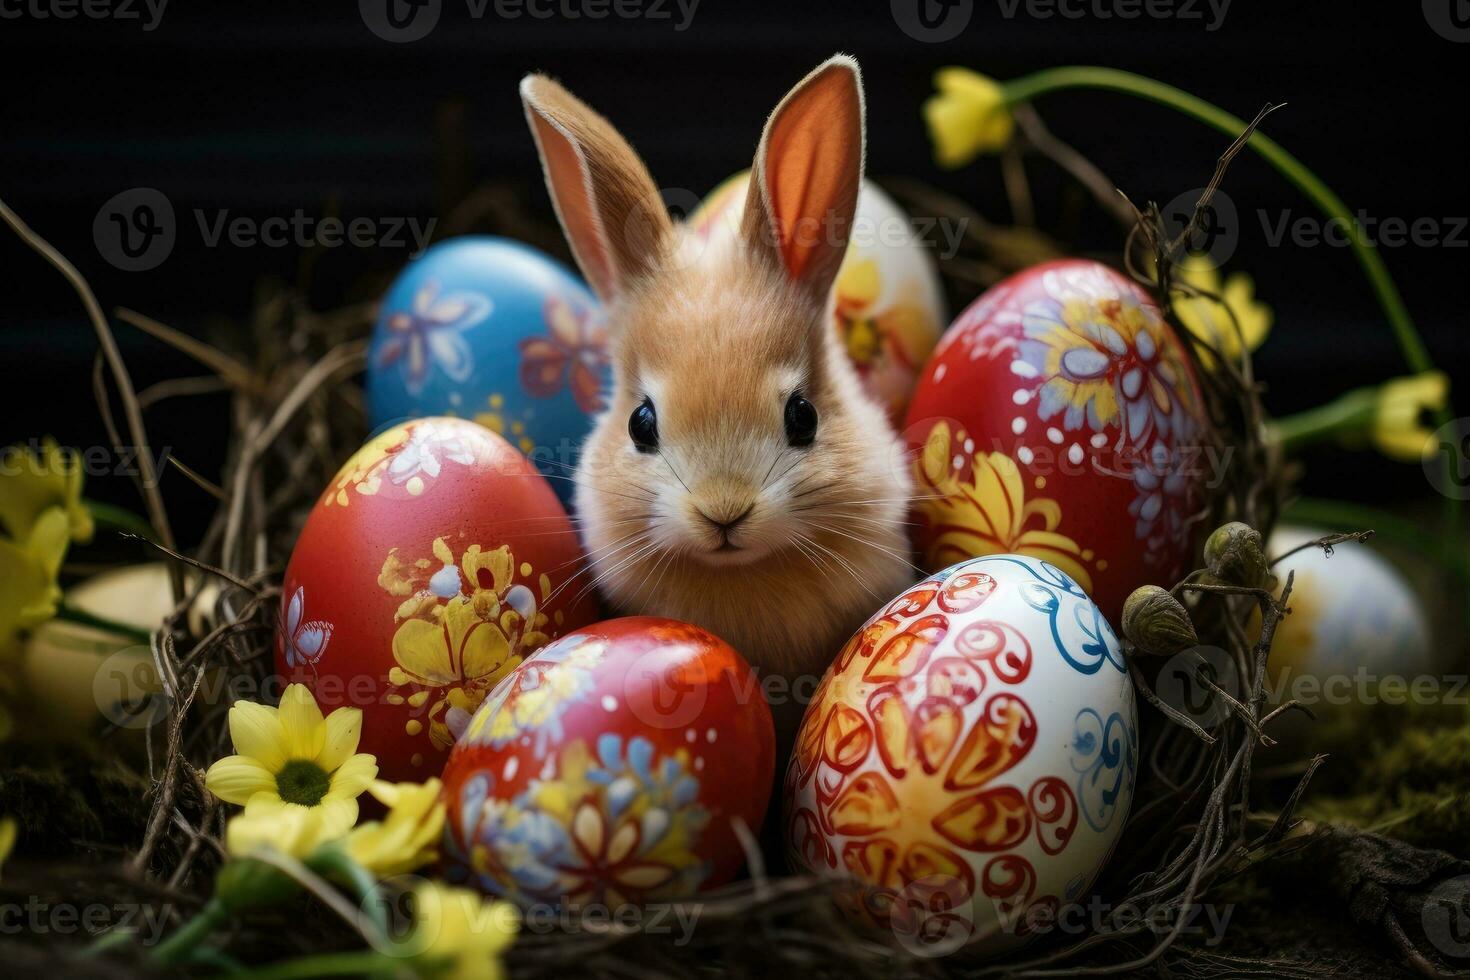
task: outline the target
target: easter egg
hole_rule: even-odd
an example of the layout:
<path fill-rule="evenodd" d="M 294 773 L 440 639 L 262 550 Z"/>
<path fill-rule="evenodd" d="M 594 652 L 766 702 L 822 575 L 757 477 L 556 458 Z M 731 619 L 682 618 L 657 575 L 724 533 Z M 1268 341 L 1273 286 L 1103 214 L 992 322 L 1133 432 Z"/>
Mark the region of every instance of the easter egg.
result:
<path fill-rule="evenodd" d="M 19 662 L 21 683 L 31 715 L 32 734 L 69 739 L 83 738 L 108 728 L 141 731 L 165 719 L 167 706 L 149 645 L 105 629 L 57 618 L 32 631 Z M 155 631 L 173 611 L 176 605 L 166 564 L 148 563 L 108 571 L 85 580 L 67 590 L 65 601 L 70 608 L 143 631 Z M 193 636 L 206 634 L 218 588 L 213 582 L 206 582 L 184 618 Z M 184 583 L 192 591 L 201 585 L 193 574 Z M 207 700 L 210 692 L 201 690 L 200 698 Z"/>
<path fill-rule="evenodd" d="M 636 617 L 603 622 L 572 632 L 527 658 L 490 693 L 455 748 L 443 773 L 448 805 L 447 856 L 455 876 L 525 907 L 617 907 L 685 896 L 730 881 L 745 857 L 733 826 L 737 817 L 755 834 L 763 819 L 775 771 L 773 722 L 755 673 L 728 644 L 698 627 L 667 619 Z"/>
<path fill-rule="evenodd" d="M 863 181 L 847 253 L 833 287 L 831 303 L 834 328 L 870 395 L 887 410 L 893 422 L 901 420 L 920 372 L 948 320 L 941 282 L 928 248 L 903 210 L 872 181 Z M 745 205 L 749 171 L 730 177 L 715 189 L 690 218 L 690 225 L 700 235 L 734 235 Z"/>
<path fill-rule="evenodd" d="M 1141 584 L 1173 585 L 1191 565 L 1206 486 L 1218 456 L 1209 444 L 1201 391 L 1184 349 L 1147 294 L 1122 275 L 1093 261 L 1061 260 L 1026 269 L 989 289 L 959 316 L 923 371 L 904 428 L 915 457 L 916 543 L 926 569 L 940 569 L 967 557 L 1001 553 L 1026 554 L 1060 567 L 1094 599 L 1113 623 L 1118 623 L 1124 599 Z"/>
<path fill-rule="evenodd" d="M 1416 678 L 1439 673 L 1426 612 L 1418 597 L 1398 571 L 1378 553 L 1370 542 L 1336 544 L 1330 556 L 1316 546 L 1292 553 L 1273 566 L 1273 571 L 1283 583 L 1289 572 L 1293 575 L 1288 614 L 1280 620 L 1274 635 L 1269 661 L 1272 672 L 1272 701 L 1297 698 L 1321 719 L 1342 705 L 1359 703 L 1363 694 L 1385 699 L 1392 697 L 1388 683 L 1401 693 L 1411 687 Z M 1330 533 L 1326 530 L 1286 525 L 1277 528 L 1270 537 L 1269 555 L 1281 555 Z"/>
<path fill-rule="evenodd" d="M 371 424 L 377 428 L 411 418 L 442 414 L 470 418 L 504 436 L 549 475 L 563 502 L 572 499 L 570 478 L 581 442 L 591 427 L 591 417 L 602 409 L 610 375 L 605 333 L 598 303 L 578 278 L 564 266 L 530 246 L 502 238 L 469 236 L 440 242 L 405 267 L 385 295 L 369 350 L 366 386 Z"/>
<path fill-rule="evenodd" d="M 403 423 L 371 439 L 347 462 L 315 504 L 295 546 L 284 577 L 276 658 L 279 674 L 310 686 L 324 712 L 345 704 L 363 709 L 360 751 L 376 755 L 383 779 L 419 781 L 439 773 L 454 738 L 496 682 L 526 657 L 561 634 L 593 621 L 595 609 L 577 576 L 582 562 L 576 535 L 556 495 L 528 461 L 494 433 L 466 419 L 428 418 Z"/>
<path fill-rule="evenodd" d="M 892 931 L 899 943 L 922 955 L 941 955 L 969 945 L 988 954 L 1021 944 L 1038 918 L 1082 899 L 1116 844 L 1130 808 L 1138 762 L 1137 721 L 1133 690 L 1118 643 L 1104 616 L 1073 579 L 1055 566 L 1031 556 L 1002 555 L 967 560 L 931 576 L 885 606 L 856 633 L 831 665 L 805 714 L 784 785 L 784 828 L 795 863 L 814 872 L 850 874 L 858 884 L 844 894 L 847 911 L 861 923 Z"/>

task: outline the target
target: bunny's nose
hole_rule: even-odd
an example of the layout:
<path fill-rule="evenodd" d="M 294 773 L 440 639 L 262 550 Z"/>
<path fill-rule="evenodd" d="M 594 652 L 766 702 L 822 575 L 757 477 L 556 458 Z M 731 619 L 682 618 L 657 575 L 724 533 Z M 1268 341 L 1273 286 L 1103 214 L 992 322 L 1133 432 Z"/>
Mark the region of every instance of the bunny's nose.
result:
<path fill-rule="evenodd" d="M 701 516 L 723 534 L 727 535 L 738 527 L 750 514 L 754 509 L 755 505 L 753 501 L 731 517 L 732 508 L 726 508 L 716 512 L 719 516 L 714 515 L 703 509 L 698 510 Z"/>

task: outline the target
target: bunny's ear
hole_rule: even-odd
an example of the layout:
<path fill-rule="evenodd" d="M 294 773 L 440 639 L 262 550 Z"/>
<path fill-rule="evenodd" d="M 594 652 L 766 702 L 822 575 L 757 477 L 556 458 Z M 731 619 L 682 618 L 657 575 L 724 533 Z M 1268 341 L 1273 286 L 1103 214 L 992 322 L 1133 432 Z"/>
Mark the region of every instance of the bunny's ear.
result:
<path fill-rule="evenodd" d="M 569 244 L 582 271 L 600 297 L 609 303 L 635 278 L 650 272 L 673 227 L 657 188 L 643 162 L 610 123 L 553 80 L 533 73 L 521 80 L 520 91 L 528 122 L 536 142 L 551 197 Z"/>
<path fill-rule="evenodd" d="M 822 64 L 789 92 L 768 119 L 755 157 L 742 227 L 745 242 L 775 261 L 785 273 L 819 303 L 824 303 L 845 255 L 862 179 L 864 147 L 864 106 L 860 71 L 856 60 L 840 54 Z"/>

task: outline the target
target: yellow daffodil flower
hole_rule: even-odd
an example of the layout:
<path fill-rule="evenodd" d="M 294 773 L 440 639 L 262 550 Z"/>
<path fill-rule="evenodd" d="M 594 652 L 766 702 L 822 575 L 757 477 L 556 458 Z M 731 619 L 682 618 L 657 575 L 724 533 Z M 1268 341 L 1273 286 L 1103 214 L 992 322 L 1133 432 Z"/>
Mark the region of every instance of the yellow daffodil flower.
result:
<path fill-rule="evenodd" d="M 5 862 L 13 849 L 17 836 L 17 824 L 13 817 L 0 818 L 0 869 L 2 869 Z"/>
<path fill-rule="evenodd" d="M 1014 121 L 1002 87 L 991 78 L 963 68 L 947 67 L 937 72 L 933 81 L 938 92 L 925 101 L 922 110 L 933 145 L 936 162 L 946 168 L 959 168 L 981 154 L 1000 150 L 1008 145 L 1014 132 Z"/>
<path fill-rule="evenodd" d="M 1448 400 L 1449 378 L 1438 370 L 1389 381 L 1380 388 L 1376 411 L 1370 429 L 1370 438 L 1379 451 L 1390 458 L 1407 462 L 1420 462 L 1434 451 L 1431 429 L 1424 424 L 1424 419 L 1443 409 Z"/>
<path fill-rule="evenodd" d="M 206 773 L 206 786 L 220 799 L 245 806 L 259 797 L 296 807 L 319 810 L 325 839 L 340 837 L 356 823 L 359 810 L 357 798 L 377 775 L 376 759 L 371 755 L 357 753 L 361 724 L 361 709 L 342 706 L 324 718 L 313 696 L 303 684 L 287 686 L 278 709 L 242 700 L 231 707 L 228 722 L 237 754 L 215 762 Z"/>
<path fill-rule="evenodd" d="M 27 530 L 27 537 L 18 540 L 0 539 L 0 647 L 8 647 L 18 631 L 38 626 L 56 615 L 61 596 L 57 576 L 70 543 L 68 519 L 62 508 L 52 508 L 41 514 Z"/>
<path fill-rule="evenodd" d="M 1217 265 L 1205 255 L 1194 253 L 1180 262 L 1176 272 L 1177 278 L 1203 292 L 1219 296 L 1219 301 L 1209 296 L 1180 292 L 1175 294 L 1172 305 L 1176 316 L 1189 332 L 1218 349 L 1226 358 L 1233 360 L 1242 353 L 1242 341 L 1245 350 L 1254 351 L 1264 342 L 1272 326 L 1273 314 L 1270 307 L 1256 300 L 1251 276 L 1236 271 L 1222 281 Z M 1202 359 L 1207 366 L 1212 365 L 1213 355 L 1209 350 L 1202 350 Z"/>
<path fill-rule="evenodd" d="M 82 499 L 83 474 L 80 457 L 74 452 L 62 449 L 55 441 L 48 438 L 43 442 L 39 456 L 24 446 L 11 446 L 0 455 L 0 524 L 15 541 L 27 540 L 41 515 L 58 508 L 65 517 L 69 539 L 84 543 L 90 540 L 94 529 L 91 515 Z"/>
<path fill-rule="evenodd" d="M 505 975 L 499 956 L 513 941 L 520 926 L 514 907 L 504 902 L 489 902 L 470 890 L 445 886 L 429 882 L 413 891 L 417 913 L 414 931 L 404 941 L 413 948 L 420 975 L 445 980 L 499 980 Z"/>
<path fill-rule="evenodd" d="M 19 630 L 32 628 L 56 616 L 61 594 L 56 579 L 71 541 L 89 542 L 94 530 L 93 520 L 81 497 L 83 474 L 79 456 L 47 438 L 37 453 L 24 446 L 12 446 L 0 452 L 0 528 L 6 536 L 0 538 L 0 647 L 8 646 Z"/>
<path fill-rule="evenodd" d="M 382 879 L 407 873 L 437 859 L 436 846 L 443 832 L 445 817 L 445 805 L 442 799 L 442 785 L 438 779 L 431 779 L 422 784 L 375 781 L 368 787 L 370 794 L 390 809 L 385 820 L 368 822 L 352 830 L 344 844 L 347 855 Z"/>

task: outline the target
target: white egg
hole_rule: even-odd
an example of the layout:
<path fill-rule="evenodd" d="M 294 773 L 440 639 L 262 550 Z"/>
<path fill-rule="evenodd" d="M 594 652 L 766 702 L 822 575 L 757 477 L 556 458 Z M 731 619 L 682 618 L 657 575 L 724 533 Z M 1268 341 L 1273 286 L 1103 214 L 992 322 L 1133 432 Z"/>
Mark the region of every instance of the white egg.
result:
<path fill-rule="evenodd" d="M 1396 700 L 1411 697 L 1415 679 L 1434 676 L 1435 664 L 1427 615 L 1418 597 L 1395 568 L 1376 552 L 1373 542 L 1337 544 L 1330 557 L 1316 547 L 1297 552 L 1273 567 L 1283 582 L 1288 572 L 1294 573 L 1289 615 L 1280 620 L 1270 655 L 1273 702 L 1296 697 L 1321 717 L 1339 706 L 1381 696 Z M 1272 534 L 1268 552 L 1277 556 L 1330 533 L 1326 530 L 1284 525 Z"/>
<path fill-rule="evenodd" d="M 1118 840 L 1132 801 L 1138 761 L 1138 730 L 1134 693 L 1117 640 L 1097 607 L 1068 575 L 1046 562 L 1015 554 L 964 561 L 930 577 L 877 612 L 838 655 L 809 706 L 786 777 L 784 827 L 794 859 L 810 871 L 851 873 L 863 884 L 846 902 L 857 920 L 891 930 L 899 943 L 922 955 L 938 955 L 972 945 L 989 954 L 1017 946 L 1061 909 L 1082 901 Z"/>
<path fill-rule="evenodd" d="M 34 722 L 48 734 L 64 737 L 82 737 L 109 722 L 128 728 L 142 728 L 158 720 L 157 707 L 148 700 L 161 690 L 149 647 L 102 629 L 55 619 L 36 629 L 28 640 L 20 664 L 21 689 L 27 702 L 36 707 Z M 66 604 L 83 612 L 147 631 L 155 630 L 175 606 L 166 565 L 160 562 L 122 568 L 97 575 L 69 589 Z M 209 585 L 188 612 L 190 631 L 198 635 L 206 631 L 217 587 Z"/>

